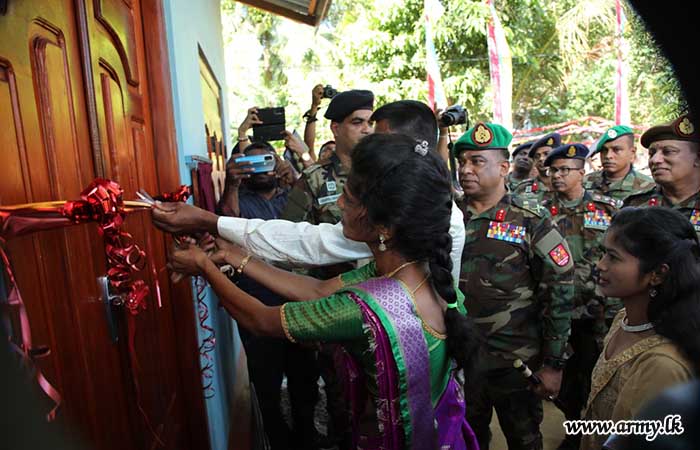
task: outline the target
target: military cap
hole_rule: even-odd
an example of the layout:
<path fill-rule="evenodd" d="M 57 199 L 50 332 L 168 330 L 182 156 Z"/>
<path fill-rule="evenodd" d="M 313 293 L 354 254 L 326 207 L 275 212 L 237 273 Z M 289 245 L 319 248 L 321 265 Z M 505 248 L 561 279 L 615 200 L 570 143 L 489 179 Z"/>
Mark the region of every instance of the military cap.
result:
<path fill-rule="evenodd" d="M 545 166 L 550 166 L 553 161 L 559 159 L 573 159 L 584 160 L 588 157 L 589 150 L 586 145 L 579 143 L 573 143 L 561 145 L 553 149 L 548 155 L 544 163 Z"/>
<path fill-rule="evenodd" d="M 641 138 L 642 145 L 647 149 L 651 143 L 660 140 L 680 140 L 685 141 L 700 142 L 700 131 L 694 118 L 688 114 L 684 114 L 669 124 L 663 125 L 655 126 L 645 131 Z"/>
<path fill-rule="evenodd" d="M 532 145 L 534 141 L 530 141 L 530 142 L 523 143 L 519 145 L 514 149 L 512 153 L 512 157 L 515 158 L 519 152 L 529 149 Z"/>
<path fill-rule="evenodd" d="M 373 110 L 374 104 L 374 94 L 368 90 L 348 90 L 340 93 L 333 97 L 324 115 L 324 117 L 332 121 L 340 122 L 355 111 L 360 110 Z"/>
<path fill-rule="evenodd" d="M 507 150 L 512 139 L 512 135 L 506 128 L 501 125 L 492 123 L 479 122 L 463 134 L 455 143 L 453 149 L 454 156 L 458 156 L 460 152 L 467 150 Z"/>
<path fill-rule="evenodd" d="M 551 133 L 544 136 L 538 140 L 534 142 L 530 148 L 528 155 L 530 158 L 534 158 L 536 150 L 541 147 L 547 146 L 553 148 L 555 148 L 561 145 L 561 137 L 557 132 Z"/>
<path fill-rule="evenodd" d="M 591 156 L 603 150 L 603 145 L 608 142 L 615 140 L 623 136 L 629 135 L 633 135 L 633 131 L 631 127 L 624 125 L 616 125 L 605 132 L 600 138 L 595 148 L 590 155 Z"/>

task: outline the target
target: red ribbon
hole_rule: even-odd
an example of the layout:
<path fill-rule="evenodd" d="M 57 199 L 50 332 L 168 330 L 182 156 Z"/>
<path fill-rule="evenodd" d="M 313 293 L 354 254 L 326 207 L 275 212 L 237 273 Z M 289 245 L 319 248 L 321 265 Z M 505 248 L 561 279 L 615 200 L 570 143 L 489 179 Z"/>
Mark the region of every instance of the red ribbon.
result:
<path fill-rule="evenodd" d="M 100 234 L 104 236 L 107 261 L 107 276 L 111 285 L 117 293 L 121 295 L 129 312 L 134 316 L 146 308 L 146 298 L 149 292 L 149 287 L 141 280 L 133 281 L 131 276 L 145 267 L 146 261 L 145 252 L 133 241 L 133 237 L 128 233 L 120 230 L 126 215 L 123 199 L 123 190 L 115 181 L 97 178 L 81 193 L 82 200 L 66 202 L 61 213 L 75 223 L 97 222 Z"/>
<path fill-rule="evenodd" d="M 214 350 L 216 341 L 214 329 L 208 325 L 207 321 L 209 317 L 209 310 L 205 300 L 207 283 L 204 277 L 197 276 L 195 280 L 199 325 L 208 334 L 203 338 L 199 347 L 200 361 L 202 365 L 201 372 L 203 384 L 204 395 L 206 399 L 213 398 L 215 391 L 213 384 L 214 370 L 214 359 L 211 353 Z"/>
<path fill-rule="evenodd" d="M 44 376 L 40 368 L 34 362 L 36 358 L 46 356 L 51 352 L 47 347 L 34 347 L 32 341 L 31 328 L 25 306 L 11 268 L 9 259 L 4 250 L 5 239 L 0 238 L 0 256 L 3 261 L 8 280 L 11 286 L 8 297 L 8 303 L 18 307 L 22 343 L 19 347 L 14 344 L 10 337 L 10 344 L 21 356 L 27 367 L 33 368 L 34 376 L 41 388 L 47 396 L 53 400 L 54 406 L 47 414 L 47 421 L 54 421 L 58 409 L 62 402 L 62 398 L 60 394 Z"/>
<path fill-rule="evenodd" d="M 165 193 L 153 198 L 156 200 L 164 202 L 184 202 L 188 199 L 191 194 L 189 186 L 183 185 L 176 191 L 169 193 Z"/>
<path fill-rule="evenodd" d="M 48 347 L 33 347 L 29 320 L 7 256 L 3 247 L 5 239 L 33 232 L 89 222 L 97 222 L 100 234 L 104 237 L 107 260 L 107 275 L 111 285 L 121 296 L 129 314 L 129 349 L 134 370 L 138 369 L 134 342 L 135 324 L 133 320 L 138 313 L 146 309 L 146 298 L 150 290 L 143 280 L 132 280 L 132 275 L 146 267 L 146 254 L 133 240 L 131 235 L 121 230 L 127 212 L 136 208 L 125 208 L 122 189 L 116 182 L 97 178 L 81 194 L 81 200 L 65 202 L 61 205 L 49 202 L 10 206 L 0 205 L 0 252 L 11 287 L 8 299 L 9 304 L 18 307 L 22 340 L 21 347 L 10 342 L 22 356 L 28 366 L 34 368 L 34 375 L 42 389 L 54 402 L 55 406 L 47 415 L 47 420 L 52 421 L 61 403 L 61 396 L 43 375 L 39 367 L 32 363 L 36 358 L 50 354 Z M 178 191 L 157 196 L 160 201 L 185 201 L 190 194 L 188 186 L 181 186 Z M 165 446 L 150 425 L 148 418 L 137 399 L 137 405 L 158 443 Z M 160 306 L 160 292 L 155 265 L 150 263 Z M 138 381 L 134 379 L 138 396 Z"/>

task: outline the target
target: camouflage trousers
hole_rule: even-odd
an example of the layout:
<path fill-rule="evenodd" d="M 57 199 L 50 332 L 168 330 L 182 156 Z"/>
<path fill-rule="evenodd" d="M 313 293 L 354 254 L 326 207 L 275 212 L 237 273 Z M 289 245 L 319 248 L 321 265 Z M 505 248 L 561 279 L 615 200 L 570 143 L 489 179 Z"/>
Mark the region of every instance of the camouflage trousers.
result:
<path fill-rule="evenodd" d="M 466 418 L 476 435 L 481 450 L 488 450 L 491 437 L 490 425 L 492 418 L 492 410 L 496 410 L 499 422 L 507 441 L 509 450 L 542 450 L 542 436 L 539 428 L 543 418 L 543 409 L 541 399 L 528 389 L 527 381 L 520 372 L 510 367 L 488 369 L 482 376 L 482 381 L 477 389 L 465 386 L 465 394 L 467 405 Z"/>

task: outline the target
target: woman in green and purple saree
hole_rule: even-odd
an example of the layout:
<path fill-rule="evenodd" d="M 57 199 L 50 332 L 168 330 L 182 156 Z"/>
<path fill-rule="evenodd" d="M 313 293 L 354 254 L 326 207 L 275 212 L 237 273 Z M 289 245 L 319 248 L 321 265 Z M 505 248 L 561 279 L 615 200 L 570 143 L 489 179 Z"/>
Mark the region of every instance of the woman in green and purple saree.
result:
<path fill-rule="evenodd" d="M 443 160 L 423 144 L 407 136 L 378 134 L 365 137 L 354 150 L 351 171 L 339 201 L 345 237 L 368 244 L 376 260 L 368 265 L 330 280 L 318 280 L 277 269 L 251 257 L 240 248 L 218 239 L 219 250 L 210 258 L 196 246 L 187 244 L 173 249 L 168 266 L 174 271 L 189 274 L 200 274 L 207 278 L 225 308 L 242 326 L 257 334 L 284 337 L 295 342 L 323 341 L 339 344 L 337 368 L 347 395 L 355 449 L 479 449 L 476 439 L 465 419 L 465 406 L 461 383 L 454 378 L 461 369 L 469 382 L 475 366 L 480 343 L 475 326 L 467 317 L 451 273 L 449 224 L 452 196 L 448 170 Z M 228 264 L 291 301 L 280 307 L 266 306 L 236 287 L 216 266 Z"/>

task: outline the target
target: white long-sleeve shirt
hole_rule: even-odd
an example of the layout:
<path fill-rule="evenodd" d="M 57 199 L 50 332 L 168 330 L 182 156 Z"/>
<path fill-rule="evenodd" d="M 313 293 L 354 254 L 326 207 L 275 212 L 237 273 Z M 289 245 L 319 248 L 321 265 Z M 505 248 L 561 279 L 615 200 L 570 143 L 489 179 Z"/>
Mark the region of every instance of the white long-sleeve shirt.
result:
<path fill-rule="evenodd" d="M 290 264 L 294 266 L 319 266 L 359 260 L 373 257 L 369 248 L 365 243 L 350 240 L 344 236 L 341 222 L 334 225 L 325 223 L 314 225 L 304 222 L 299 223 L 281 220 L 246 219 L 222 216 L 217 221 L 218 234 L 228 240 L 244 247 L 255 255 L 272 262 Z M 452 276 L 456 283 L 459 279 L 462 253 L 465 241 L 465 230 L 462 211 L 453 203 L 452 207 L 449 232 L 452 238 L 452 247 L 450 254 L 453 264 Z"/>

